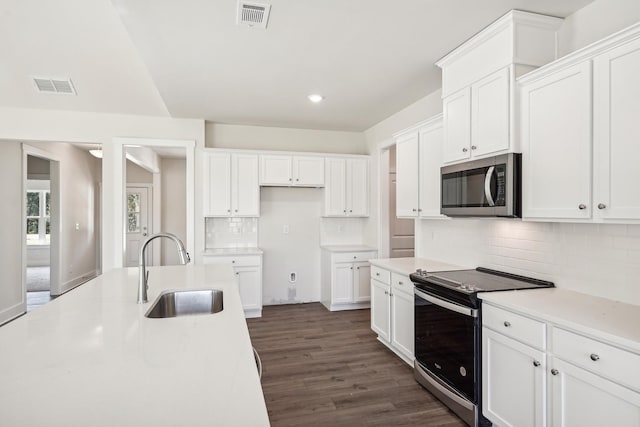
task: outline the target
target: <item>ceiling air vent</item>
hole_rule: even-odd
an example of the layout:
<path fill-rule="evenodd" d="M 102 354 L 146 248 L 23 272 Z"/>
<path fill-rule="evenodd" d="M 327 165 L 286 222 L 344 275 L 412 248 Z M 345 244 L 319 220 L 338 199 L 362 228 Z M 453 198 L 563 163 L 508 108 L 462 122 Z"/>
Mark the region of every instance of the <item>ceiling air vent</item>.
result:
<path fill-rule="evenodd" d="M 238 8 L 237 25 L 246 25 L 253 28 L 259 28 L 266 29 L 271 5 L 267 4 L 251 3 L 242 1 L 238 1 Z"/>
<path fill-rule="evenodd" d="M 71 79 L 57 79 L 43 78 L 33 77 L 37 90 L 42 93 L 53 93 L 60 94 L 77 95 Z"/>

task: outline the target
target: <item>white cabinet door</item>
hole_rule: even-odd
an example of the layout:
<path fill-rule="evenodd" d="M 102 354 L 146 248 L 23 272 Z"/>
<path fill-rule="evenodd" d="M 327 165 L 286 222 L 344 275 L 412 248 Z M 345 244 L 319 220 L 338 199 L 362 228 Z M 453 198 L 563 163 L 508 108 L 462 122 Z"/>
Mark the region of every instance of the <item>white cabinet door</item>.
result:
<path fill-rule="evenodd" d="M 371 269 L 368 262 L 359 262 L 353 264 L 354 270 L 354 276 L 353 280 L 354 288 L 354 302 L 365 302 L 370 301 L 371 297 L 370 280 L 370 275 Z"/>
<path fill-rule="evenodd" d="M 636 165 L 640 155 L 640 79 L 640 40 L 635 40 L 599 56 L 594 60 L 594 217 L 605 219 L 640 219 L 640 192 L 637 187 L 640 182 L 640 168 Z"/>
<path fill-rule="evenodd" d="M 443 217 L 440 213 L 441 197 L 440 170 L 442 162 L 443 127 L 441 120 L 440 122 L 419 131 L 419 205 L 418 209 L 420 217 Z"/>
<path fill-rule="evenodd" d="M 353 277 L 354 279 L 353 267 L 353 263 L 335 263 L 333 267 L 332 295 L 331 300 L 332 304 L 347 303 L 352 303 L 354 295 Z"/>
<path fill-rule="evenodd" d="M 552 426 L 557 427 L 614 426 L 640 426 L 640 394 L 595 375 L 585 370 L 553 357 L 550 360 Z"/>
<path fill-rule="evenodd" d="M 334 158 L 325 158 L 325 178 L 324 201 L 324 216 L 346 216 L 346 159 Z"/>
<path fill-rule="evenodd" d="M 234 154 L 232 157 L 232 169 L 233 173 L 231 186 L 232 190 L 232 208 L 234 216 L 259 216 L 260 196 L 258 178 L 258 156 L 249 154 Z"/>
<path fill-rule="evenodd" d="M 260 267 L 236 267 L 234 270 L 238 280 L 239 291 L 243 309 L 250 310 L 261 309 L 262 305 L 262 292 Z"/>
<path fill-rule="evenodd" d="M 324 163 L 324 158 L 316 157 L 306 157 L 294 156 L 292 160 L 292 165 L 293 185 L 298 186 L 320 187 L 324 186 L 324 176 L 325 172 Z"/>
<path fill-rule="evenodd" d="M 206 181 L 204 186 L 206 190 L 204 216 L 231 216 L 231 155 L 228 153 L 209 153 L 204 156 L 205 160 Z"/>
<path fill-rule="evenodd" d="M 444 162 L 451 162 L 470 158 L 471 132 L 471 88 L 467 87 L 443 99 L 443 112 L 445 135 L 443 154 L 443 158 Z"/>
<path fill-rule="evenodd" d="M 396 142 L 396 213 L 397 217 L 418 217 L 419 199 L 419 136 L 418 131 L 399 138 Z"/>
<path fill-rule="evenodd" d="M 260 155 L 260 185 L 267 186 L 287 186 L 292 184 L 292 160 L 291 156 L 283 155 Z"/>
<path fill-rule="evenodd" d="M 471 115 L 471 156 L 484 155 L 500 151 L 509 150 L 510 144 L 510 68 L 506 67 L 473 84 L 471 88 L 471 100 L 472 104 Z"/>
<path fill-rule="evenodd" d="M 347 210 L 347 216 L 369 216 L 369 192 L 368 159 L 347 159 L 347 186 L 346 190 Z"/>
<path fill-rule="evenodd" d="M 392 289 L 391 294 L 391 311 L 392 315 L 391 326 L 391 341 L 392 345 L 409 359 L 413 359 L 414 349 L 414 299 L 413 295 L 400 291 Z"/>
<path fill-rule="evenodd" d="M 522 102 L 521 114 L 523 163 L 523 218 L 589 219 L 591 215 L 591 111 L 592 107 L 591 88 L 591 63 L 587 61 L 522 86 L 521 90 Z"/>
<path fill-rule="evenodd" d="M 371 329 L 375 332 L 384 340 L 389 341 L 390 337 L 390 286 L 372 278 L 371 283 Z"/>
<path fill-rule="evenodd" d="M 482 328 L 482 348 L 483 356 L 482 379 L 483 413 L 494 425 L 520 427 L 541 427 L 546 425 L 545 395 L 545 354 L 539 351 L 487 328 Z"/>

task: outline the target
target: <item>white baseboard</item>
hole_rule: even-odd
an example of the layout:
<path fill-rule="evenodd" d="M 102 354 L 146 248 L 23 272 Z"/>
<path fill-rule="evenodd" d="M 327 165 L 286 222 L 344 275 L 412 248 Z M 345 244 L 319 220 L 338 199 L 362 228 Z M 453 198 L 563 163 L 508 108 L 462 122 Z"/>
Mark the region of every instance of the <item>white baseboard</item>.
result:
<path fill-rule="evenodd" d="M 65 293 L 86 282 L 96 277 L 97 277 L 97 270 L 93 270 L 83 274 L 63 283 L 61 287 L 61 291 L 60 295 Z"/>
<path fill-rule="evenodd" d="M 4 310 L 0 312 L 0 326 L 20 316 L 25 313 L 24 308 L 24 301 L 21 302 Z"/>

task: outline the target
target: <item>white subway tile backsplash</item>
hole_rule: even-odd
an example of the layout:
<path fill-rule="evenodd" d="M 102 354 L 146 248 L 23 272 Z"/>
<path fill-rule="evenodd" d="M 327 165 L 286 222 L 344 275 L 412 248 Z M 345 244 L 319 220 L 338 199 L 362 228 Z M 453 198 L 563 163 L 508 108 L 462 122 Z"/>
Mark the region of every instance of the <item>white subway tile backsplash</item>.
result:
<path fill-rule="evenodd" d="M 258 218 L 205 218 L 205 248 L 209 249 L 220 248 L 232 248 L 257 247 L 258 241 Z"/>
<path fill-rule="evenodd" d="M 420 235 L 415 235 L 419 251 L 415 256 L 434 259 L 466 266 L 482 266 L 552 281 L 559 287 L 640 305 L 640 225 L 549 223 L 494 219 L 490 220 L 456 219 L 449 221 L 421 220 Z"/>

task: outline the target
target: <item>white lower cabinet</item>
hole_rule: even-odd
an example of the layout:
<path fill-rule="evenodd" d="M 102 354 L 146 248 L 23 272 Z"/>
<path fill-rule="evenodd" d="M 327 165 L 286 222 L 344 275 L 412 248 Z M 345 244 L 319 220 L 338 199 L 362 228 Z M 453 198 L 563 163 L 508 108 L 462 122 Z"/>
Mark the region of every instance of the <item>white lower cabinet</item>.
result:
<path fill-rule="evenodd" d="M 373 266 L 371 270 L 371 329 L 378 334 L 378 339 L 411 366 L 413 366 L 414 356 L 414 306 L 413 285 L 408 276 L 401 275 Z"/>
<path fill-rule="evenodd" d="M 599 338 L 576 333 L 545 319 L 535 319 L 503 308 L 499 308 L 485 302 L 483 306 L 482 351 L 482 397 L 483 415 L 497 426 L 555 426 L 559 427 L 610 426 L 640 426 L 640 354 L 602 342 Z"/>
<path fill-rule="evenodd" d="M 323 249 L 321 263 L 321 303 L 331 311 L 365 308 L 370 307 L 371 293 L 369 281 L 370 275 L 370 265 L 368 260 L 377 257 L 377 251 L 345 252 L 334 252 Z"/>
<path fill-rule="evenodd" d="M 226 255 L 207 255 L 203 257 L 203 264 L 228 264 L 232 266 L 237 279 L 238 287 L 241 301 L 245 314 L 247 318 L 261 317 L 262 309 L 262 255 Z"/>

